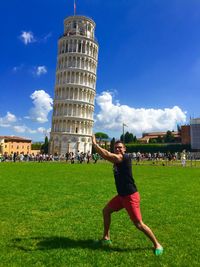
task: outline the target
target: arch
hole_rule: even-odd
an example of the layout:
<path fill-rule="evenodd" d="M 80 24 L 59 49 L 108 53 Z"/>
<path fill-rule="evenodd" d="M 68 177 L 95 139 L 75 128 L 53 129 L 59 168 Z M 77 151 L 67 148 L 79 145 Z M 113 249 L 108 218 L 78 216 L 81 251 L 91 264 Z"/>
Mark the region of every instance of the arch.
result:
<path fill-rule="evenodd" d="M 76 48 L 75 39 L 73 39 L 72 46 L 72 52 L 75 53 L 76 52 Z"/>
<path fill-rule="evenodd" d="M 74 98 L 77 99 L 78 97 L 78 89 L 76 87 L 74 90 Z"/>
<path fill-rule="evenodd" d="M 89 42 L 87 42 L 86 49 L 87 53 L 86 51 L 86 54 L 89 55 Z"/>
<path fill-rule="evenodd" d="M 80 68 L 81 63 L 80 56 L 78 56 L 77 59 L 77 68 Z"/>
<path fill-rule="evenodd" d="M 84 67 L 84 57 L 81 57 L 81 63 L 80 68 L 83 69 Z"/>
<path fill-rule="evenodd" d="M 79 40 L 78 43 L 78 53 L 81 53 L 81 40 Z"/>
<path fill-rule="evenodd" d="M 86 47 L 85 42 L 83 39 L 82 44 L 82 53 L 86 54 L 85 53 L 86 49 L 85 45 Z"/>
<path fill-rule="evenodd" d="M 65 117 L 67 114 L 67 104 L 64 104 L 64 112 L 63 110 Z"/>
<path fill-rule="evenodd" d="M 88 70 L 89 70 L 89 66 L 90 62 L 89 64 L 90 60 L 87 58 L 86 57 L 85 64 L 85 69 Z"/>
<path fill-rule="evenodd" d="M 76 58 L 77 57 L 73 56 L 72 61 L 72 67 L 75 68 L 76 68 Z"/>
<path fill-rule="evenodd" d="M 75 73 L 73 71 L 71 74 L 71 83 L 75 83 Z"/>

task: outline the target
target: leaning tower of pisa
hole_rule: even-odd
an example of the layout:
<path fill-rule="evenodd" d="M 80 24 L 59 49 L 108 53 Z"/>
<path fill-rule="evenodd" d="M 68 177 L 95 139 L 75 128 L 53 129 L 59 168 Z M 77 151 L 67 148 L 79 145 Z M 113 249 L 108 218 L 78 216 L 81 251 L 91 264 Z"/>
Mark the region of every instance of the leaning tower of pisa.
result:
<path fill-rule="evenodd" d="M 91 139 L 93 124 L 94 101 L 96 88 L 96 76 L 98 57 L 98 44 L 95 38 L 94 32 L 95 30 L 95 24 L 93 20 L 84 16 L 70 16 L 64 20 L 64 34 L 58 39 L 58 50 L 56 74 L 56 79 L 54 100 L 52 122 L 50 137 L 50 153 L 62 155 L 68 152 L 72 152 L 76 153 L 77 151 L 84 152 L 91 151 Z"/>

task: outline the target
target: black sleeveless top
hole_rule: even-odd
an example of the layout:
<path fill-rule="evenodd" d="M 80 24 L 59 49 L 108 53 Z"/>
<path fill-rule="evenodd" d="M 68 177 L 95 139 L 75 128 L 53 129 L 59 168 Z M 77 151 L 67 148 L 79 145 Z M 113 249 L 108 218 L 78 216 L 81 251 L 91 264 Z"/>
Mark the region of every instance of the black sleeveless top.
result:
<path fill-rule="evenodd" d="M 114 174 L 117 191 L 120 196 L 124 196 L 132 194 L 138 191 L 134 181 L 132 174 L 132 170 L 131 155 L 127 154 L 125 154 L 124 153 L 122 162 L 113 164 L 113 168 Z"/>

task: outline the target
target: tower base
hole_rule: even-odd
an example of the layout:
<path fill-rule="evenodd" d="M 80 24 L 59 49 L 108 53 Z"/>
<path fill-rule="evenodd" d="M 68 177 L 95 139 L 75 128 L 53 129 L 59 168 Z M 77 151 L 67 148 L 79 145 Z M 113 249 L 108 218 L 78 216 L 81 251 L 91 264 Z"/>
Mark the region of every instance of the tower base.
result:
<path fill-rule="evenodd" d="M 50 139 L 49 153 L 53 155 L 64 155 L 67 153 L 73 152 L 75 154 L 78 152 L 88 153 L 89 151 L 91 154 L 92 149 L 92 145 L 91 136 L 88 135 L 88 136 L 64 134 L 52 134 L 51 132 Z"/>

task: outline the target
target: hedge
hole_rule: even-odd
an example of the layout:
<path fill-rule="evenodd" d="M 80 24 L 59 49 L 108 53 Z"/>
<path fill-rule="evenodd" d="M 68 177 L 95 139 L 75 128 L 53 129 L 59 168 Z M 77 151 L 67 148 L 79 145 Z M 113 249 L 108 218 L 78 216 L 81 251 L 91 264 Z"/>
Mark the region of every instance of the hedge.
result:
<path fill-rule="evenodd" d="M 181 152 L 185 149 L 187 151 L 191 151 L 191 149 L 190 145 L 174 144 L 126 144 L 127 152 L 130 153 L 134 152 L 138 152 L 138 151 L 142 153 L 158 153 L 156 152 L 166 153 L 170 152 L 171 153 L 177 152 Z"/>

